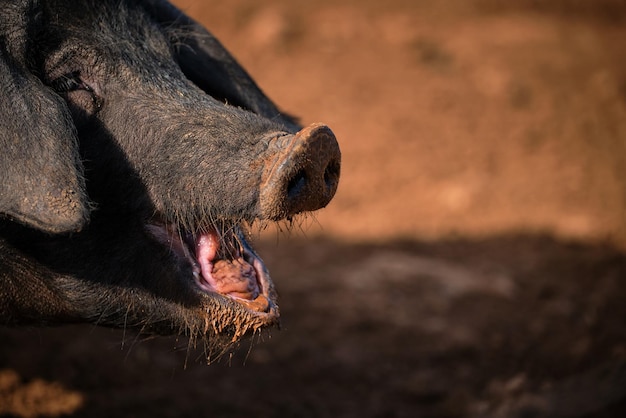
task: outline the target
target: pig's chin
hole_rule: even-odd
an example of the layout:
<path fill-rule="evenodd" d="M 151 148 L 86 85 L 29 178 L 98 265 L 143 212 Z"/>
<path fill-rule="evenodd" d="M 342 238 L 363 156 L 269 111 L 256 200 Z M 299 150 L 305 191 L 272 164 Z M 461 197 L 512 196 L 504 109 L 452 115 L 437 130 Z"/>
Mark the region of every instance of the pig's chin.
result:
<path fill-rule="evenodd" d="M 183 263 L 188 264 L 192 273 L 190 279 L 199 292 L 226 298 L 237 303 L 252 313 L 277 315 L 277 309 L 272 300 L 272 282 L 262 261 L 254 252 L 246 241 L 238 226 L 234 225 L 226 228 L 224 232 L 218 232 L 214 227 L 194 233 L 187 232 L 173 225 L 164 223 L 153 223 L 146 226 L 147 230 L 160 242 L 168 248 Z"/>

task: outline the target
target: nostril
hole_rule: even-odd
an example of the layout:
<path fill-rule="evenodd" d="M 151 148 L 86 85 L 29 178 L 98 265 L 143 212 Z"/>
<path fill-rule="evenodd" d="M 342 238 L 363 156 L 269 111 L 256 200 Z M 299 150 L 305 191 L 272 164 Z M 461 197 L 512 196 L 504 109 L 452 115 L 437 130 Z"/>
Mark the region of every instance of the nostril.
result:
<path fill-rule="evenodd" d="M 302 212 L 317 210 L 326 206 L 336 192 L 340 176 L 341 154 L 335 136 L 327 126 L 320 124 L 314 124 L 292 135 L 281 136 L 279 147 L 277 142 L 271 142 L 268 148 L 268 155 L 263 167 L 259 200 L 259 216 L 264 219 L 280 220 Z"/>
<path fill-rule="evenodd" d="M 289 199 L 293 199 L 297 197 L 305 187 L 307 182 L 307 178 L 306 171 L 302 169 L 302 170 L 298 171 L 294 177 L 289 181 L 287 188 L 287 195 Z"/>
<path fill-rule="evenodd" d="M 327 166 L 324 172 L 324 179 L 326 187 L 329 189 L 333 189 L 340 175 L 340 163 L 336 160 L 331 160 Z"/>

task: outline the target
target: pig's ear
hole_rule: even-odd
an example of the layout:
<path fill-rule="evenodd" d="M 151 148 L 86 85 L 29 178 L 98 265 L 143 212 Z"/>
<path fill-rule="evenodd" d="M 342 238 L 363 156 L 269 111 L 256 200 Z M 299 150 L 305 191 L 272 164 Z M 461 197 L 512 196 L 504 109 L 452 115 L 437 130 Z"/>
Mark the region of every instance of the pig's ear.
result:
<path fill-rule="evenodd" d="M 148 9 L 166 32 L 175 48 L 175 54 L 181 68 L 188 79 L 214 98 L 246 109 L 265 117 L 281 122 L 289 129 L 299 130 L 299 126 L 295 119 L 288 115 L 282 114 L 270 100 L 263 93 L 253 80 L 220 43 L 217 39 L 199 24 L 168 3 L 160 0 L 148 0 Z"/>
<path fill-rule="evenodd" d="M 79 230 L 87 221 L 88 211 L 82 168 L 79 158 L 77 140 L 74 126 L 65 102 L 25 68 L 22 44 L 16 35 L 20 26 L 9 34 L 0 32 L 0 214 L 49 233 L 59 233 Z"/>

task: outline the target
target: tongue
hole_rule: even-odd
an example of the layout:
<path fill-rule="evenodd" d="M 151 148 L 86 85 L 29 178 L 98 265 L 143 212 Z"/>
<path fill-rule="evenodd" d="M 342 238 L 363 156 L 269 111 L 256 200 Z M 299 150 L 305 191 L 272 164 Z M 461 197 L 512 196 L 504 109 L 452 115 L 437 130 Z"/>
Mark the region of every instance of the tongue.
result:
<path fill-rule="evenodd" d="M 254 267 L 244 260 L 240 254 L 236 254 L 236 258 L 231 260 L 223 259 L 216 260 L 219 248 L 219 238 L 215 232 L 207 232 L 199 235 L 196 242 L 196 257 L 200 265 L 202 278 L 212 290 L 221 294 L 248 300 L 255 300 L 259 295 L 259 290 L 256 273 Z"/>
<path fill-rule="evenodd" d="M 259 295 L 259 291 L 256 274 L 253 267 L 241 258 L 234 260 L 220 260 L 214 264 L 212 276 L 216 283 L 216 290 L 220 293 L 244 299 L 253 300 Z"/>

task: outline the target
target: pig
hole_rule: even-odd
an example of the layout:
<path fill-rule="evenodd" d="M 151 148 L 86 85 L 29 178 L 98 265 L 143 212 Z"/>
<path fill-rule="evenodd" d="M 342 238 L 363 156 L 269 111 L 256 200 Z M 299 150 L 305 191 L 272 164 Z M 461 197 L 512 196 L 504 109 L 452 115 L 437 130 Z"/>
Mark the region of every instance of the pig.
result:
<path fill-rule="evenodd" d="M 230 343 L 259 330 L 278 325 L 280 317 L 276 291 L 265 264 L 249 243 L 250 227 L 257 223 L 283 221 L 326 206 L 337 192 L 342 154 L 332 130 L 320 123 L 302 128 L 294 118 L 279 111 L 214 36 L 171 4 L 161 0 L 0 0 L 0 179 L 0 324 L 10 326 L 84 323 L 135 329 L 139 332 L 166 335 L 179 334 L 206 341 Z"/>

